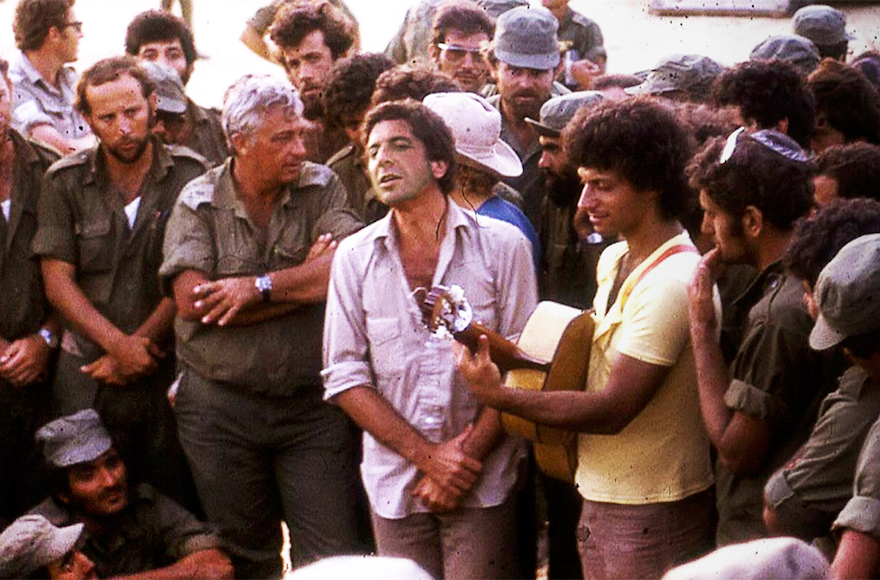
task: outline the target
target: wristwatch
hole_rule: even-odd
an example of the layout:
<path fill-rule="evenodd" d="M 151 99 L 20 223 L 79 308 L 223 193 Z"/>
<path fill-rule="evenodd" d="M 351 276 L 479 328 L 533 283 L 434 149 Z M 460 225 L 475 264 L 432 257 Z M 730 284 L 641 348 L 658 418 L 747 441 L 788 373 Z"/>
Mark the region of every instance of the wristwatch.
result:
<path fill-rule="evenodd" d="M 267 275 L 255 277 L 255 287 L 261 294 L 264 303 L 269 303 L 271 299 L 271 291 L 273 286 L 271 278 Z"/>
<path fill-rule="evenodd" d="M 46 343 L 50 350 L 56 350 L 59 346 L 59 338 L 53 333 L 49 329 L 41 328 L 38 332 L 39 336 L 41 336 Z"/>

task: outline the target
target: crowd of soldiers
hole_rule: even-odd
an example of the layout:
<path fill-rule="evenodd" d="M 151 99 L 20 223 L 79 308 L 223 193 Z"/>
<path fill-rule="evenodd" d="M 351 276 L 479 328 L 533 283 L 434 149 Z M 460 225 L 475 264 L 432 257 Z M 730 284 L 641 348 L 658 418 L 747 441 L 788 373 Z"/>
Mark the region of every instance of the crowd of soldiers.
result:
<path fill-rule="evenodd" d="M 357 21 L 342 0 L 276 0 L 249 19 L 240 39 L 251 51 L 282 66 L 287 76 L 245 75 L 227 89 L 221 110 L 199 107 L 185 93 L 198 56 L 189 23 L 160 9 L 137 14 L 126 30 L 123 55 L 107 57 L 78 74 L 71 68 L 83 30 L 73 0 L 18 0 L 12 29 L 19 51 L 0 64 L 0 578 L 280 578 L 283 522 L 288 527 L 293 577 L 533 578 L 540 563 L 550 578 L 877 578 L 880 570 L 880 53 L 849 56 L 845 14 L 826 5 L 807 5 L 792 16 L 792 34 L 770 37 L 730 69 L 698 53 L 667 55 L 650 72 L 608 75 L 600 26 L 558 0 L 422 0 L 412 6 L 384 54 L 361 52 Z M 439 287 L 491 335 L 516 342 L 543 299 L 589 313 L 593 328 L 580 350 L 558 350 L 552 369 L 589 362 L 583 382 L 570 390 L 509 389 L 487 335 L 466 346 L 425 322 L 425 298 Z M 577 434 L 576 469 L 566 476 L 544 472 L 530 442 L 506 433 L 502 413 Z"/>

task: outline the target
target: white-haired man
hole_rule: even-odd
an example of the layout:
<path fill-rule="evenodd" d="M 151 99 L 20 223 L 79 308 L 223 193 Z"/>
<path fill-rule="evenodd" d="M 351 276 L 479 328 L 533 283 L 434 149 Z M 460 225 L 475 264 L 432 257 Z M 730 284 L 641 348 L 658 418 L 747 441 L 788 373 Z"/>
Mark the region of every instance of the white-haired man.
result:
<path fill-rule="evenodd" d="M 330 263 L 338 239 L 360 227 L 360 221 L 346 210 L 346 194 L 334 172 L 306 161 L 301 100 L 289 83 L 266 76 L 245 76 L 226 92 L 222 121 L 232 150 L 230 160 L 185 187 L 171 215 L 165 242 L 165 260 L 159 272 L 166 292 L 175 296 L 178 356 L 183 368 L 176 401 L 179 434 L 209 519 L 216 524 L 232 555 L 238 578 L 280 576 L 281 519 L 285 519 L 291 531 L 291 557 L 295 566 L 331 554 L 351 552 L 354 548 L 355 463 L 352 431 L 344 413 L 322 401 L 321 370 L 321 336 Z"/>

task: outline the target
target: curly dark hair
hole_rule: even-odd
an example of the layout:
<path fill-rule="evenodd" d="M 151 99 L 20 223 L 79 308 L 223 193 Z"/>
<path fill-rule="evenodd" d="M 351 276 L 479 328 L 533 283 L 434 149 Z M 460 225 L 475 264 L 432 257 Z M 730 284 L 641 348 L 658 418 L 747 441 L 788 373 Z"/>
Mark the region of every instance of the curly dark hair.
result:
<path fill-rule="evenodd" d="M 180 41 L 188 66 L 192 66 L 197 58 L 197 53 L 192 32 L 184 21 L 180 18 L 167 12 L 158 10 L 149 10 L 139 14 L 131 21 L 126 30 L 125 45 L 126 53 L 136 57 L 142 45 L 154 42 L 166 42 L 176 39 Z"/>
<path fill-rule="evenodd" d="M 394 67 L 395 63 L 382 53 L 362 53 L 338 60 L 333 66 L 325 83 L 323 94 L 323 103 L 325 114 L 325 122 L 329 128 L 341 128 L 343 114 L 347 112 L 355 113 L 365 111 L 369 107 L 378 77 L 384 72 Z"/>
<path fill-rule="evenodd" d="M 834 179 L 837 183 L 838 188 L 837 193 L 838 197 L 848 199 L 864 197 L 880 200 L 880 146 L 860 142 L 851 144 L 832 146 L 822 151 L 815 159 L 818 175 L 824 175 Z"/>
<path fill-rule="evenodd" d="M 783 259 L 786 269 L 795 276 L 808 282 L 814 288 L 821 271 L 845 244 L 863 235 L 880 233 L 880 201 L 872 199 L 838 199 L 821 208 L 813 217 L 800 219 L 796 224 L 792 240 L 784 255 Z"/>
<path fill-rule="evenodd" d="M 451 131 L 439 116 L 421 103 L 410 99 L 382 103 L 368 112 L 362 127 L 362 142 L 367 144 L 370 133 L 377 124 L 383 121 L 404 121 L 409 127 L 413 134 L 424 146 L 428 160 L 445 162 L 447 166 L 446 174 L 438 180 L 439 189 L 446 195 L 453 190 L 457 166 L 455 156 L 454 138 Z"/>
<path fill-rule="evenodd" d="M 695 155 L 688 166 L 687 171 L 691 186 L 698 191 L 702 191 L 725 212 L 739 222 L 748 206 L 753 206 L 759 210 L 766 221 L 778 230 L 789 231 L 797 220 L 807 214 L 813 206 L 813 188 L 811 179 L 814 168 L 811 163 L 790 160 L 754 139 L 747 133 L 740 133 L 738 137 L 733 155 L 722 164 L 719 159 L 726 143 L 724 138 L 713 138 Z"/>
<path fill-rule="evenodd" d="M 91 86 L 99 86 L 116 80 L 125 75 L 131 76 L 139 82 L 143 96 L 146 100 L 152 95 L 156 88 L 156 84 L 131 56 L 119 56 L 101 60 L 82 73 L 77 88 L 75 107 L 83 116 L 88 116 L 92 113 L 86 94 L 87 88 Z"/>
<path fill-rule="evenodd" d="M 724 72 L 717 78 L 712 88 L 711 97 L 717 106 L 739 106 L 743 120 L 756 122 L 760 129 L 773 129 L 783 120 L 788 120 L 788 135 L 806 149 L 810 144 L 810 137 L 814 128 L 815 108 L 813 96 L 798 71 L 789 63 L 780 60 L 743 62 Z"/>
<path fill-rule="evenodd" d="M 847 142 L 863 140 L 880 145 L 880 94 L 862 73 L 842 62 L 831 59 L 823 59 L 815 71 L 808 76 L 807 85 L 815 97 L 817 117 L 823 116 L 832 127 L 843 134 Z"/>
<path fill-rule="evenodd" d="M 66 25 L 69 11 L 75 0 L 20 0 L 16 7 L 13 25 L 13 29 L 16 45 L 22 51 L 37 50 L 43 45 L 50 29 L 54 27 L 63 32 Z"/>
<path fill-rule="evenodd" d="M 323 33 L 324 42 L 329 49 L 334 60 L 338 59 L 353 46 L 355 39 L 354 25 L 343 12 L 328 2 L 302 3 L 294 2 L 283 5 L 277 13 L 270 29 L 270 38 L 280 48 L 284 49 L 297 47 L 307 35 L 318 29 Z"/>
<path fill-rule="evenodd" d="M 372 105 L 375 106 L 385 102 L 407 99 L 408 98 L 420 101 L 429 94 L 441 92 L 461 92 L 461 88 L 455 80 L 445 74 L 438 71 L 427 62 L 415 62 L 410 64 L 399 65 L 382 73 L 376 81 L 376 87 L 372 97 Z"/>
<path fill-rule="evenodd" d="M 639 192 L 652 191 L 658 192 L 661 215 L 666 219 L 678 219 L 685 209 L 690 193 L 684 169 L 692 151 L 687 133 L 668 107 L 651 98 L 638 97 L 619 101 L 606 101 L 594 107 L 580 109 L 561 133 L 564 149 L 573 166 L 597 169 L 603 171 L 614 170 Z"/>
<path fill-rule="evenodd" d="M 461 31 L 464 35 L 471 35 L 483 32 L 490 40 L 494 35 L 495 26 L 485 9 L 470 0 L 451 0 L 442 4 L 438 7 L 433 20 L 432 31 L 433 36 L 431 44 L 435 46 L 445 41 L 446 36 L 450 29 Z"/>

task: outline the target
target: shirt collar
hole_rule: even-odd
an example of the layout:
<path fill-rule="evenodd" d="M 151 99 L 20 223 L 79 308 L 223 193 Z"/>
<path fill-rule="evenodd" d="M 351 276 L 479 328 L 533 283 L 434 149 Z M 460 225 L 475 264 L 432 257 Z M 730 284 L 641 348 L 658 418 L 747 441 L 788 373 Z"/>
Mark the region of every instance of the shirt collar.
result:
<path fill-rule="evenodd" d="M 162 181 L 174 165 L 173 159 L 160 139 L 154 135 L 151 135 L 153 157 L 151 166 L 147 178 L 155 182 Z M 101 151 L 101 145 L 99 141 L 99 144 L 93 147 L 88 172 L 85 176 L 83 181 L 85 184 L 94 183 L 100 183 L 99 178 L 106 177 L 106 170 Z"/>

